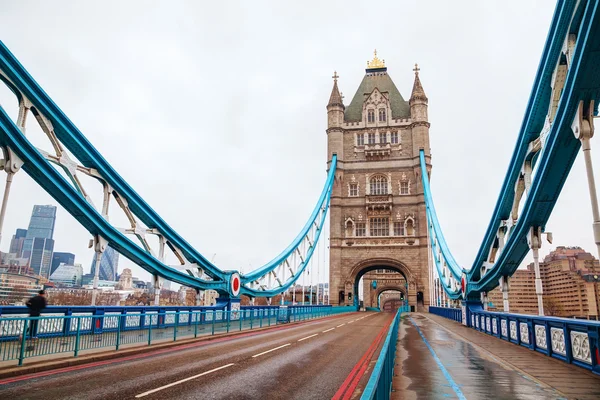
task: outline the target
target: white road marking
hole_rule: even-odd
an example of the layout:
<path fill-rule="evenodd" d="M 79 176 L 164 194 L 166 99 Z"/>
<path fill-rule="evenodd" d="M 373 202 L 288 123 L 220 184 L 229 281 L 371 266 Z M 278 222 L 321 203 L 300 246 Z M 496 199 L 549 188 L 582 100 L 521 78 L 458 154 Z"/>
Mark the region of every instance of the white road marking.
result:
<path fill-rule="evenodd" d="M 139 398 L 144 397 L 150 394 L 152 394 L 167 388 L 192 380 L 197 378 L 229 367 L 235 365 L 234 363 L 231 363 L 199 374 L 177 381 L 155 389 L 137 395 L 134 397 Z"/>
<path fill-rule="evenodd" d="M 292 345 L 289 343 L 286 344 L 272 349 L 271 349 L 258 354 L 252 356 L 252 358 L 254 358 L 268 353 L 273 351 Z"/>
<path fill-rule="evenodd" d="M 345 324 L 346 323 L 336 326 L 339 327 L 337 328 L 344 326 Z"/>
<path fill-rule="evenodd" d="M 309 336 L 308 336 L 298 340 L 298 342 L 314 337 L 318 335 L 319 334 L 314 334 Z"/>
<path fill-rule="evenodd" d="M 335 327 L 328 329 L 324 331 L 321 332 L 324 333 L 325 333 L 335 329 Z"/>
<path fill-rule="evenodd" d="M 349 321 L 348 324 L 355 322 L 355 320 L 351 320 L 353 321 Z"/>

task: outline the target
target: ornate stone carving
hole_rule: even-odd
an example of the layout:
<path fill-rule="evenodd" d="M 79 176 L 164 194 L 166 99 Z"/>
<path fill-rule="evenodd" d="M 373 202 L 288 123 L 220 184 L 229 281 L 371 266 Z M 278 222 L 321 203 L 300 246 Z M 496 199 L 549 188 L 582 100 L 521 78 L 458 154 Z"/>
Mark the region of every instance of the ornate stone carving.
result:
<path fill-rule="evenodd" d="M 517 340 L 517 326 L 516 321 L 510 321 L 510 338 L 516 340 Z"/>
<path fill-rule="evenodd" d="M 566 355 L 565 347 L 565 343 L 564 332 L 562 328 L 558 328 L 552 327 L 551 330 L 551 337 L 552 351 L 557 354 Z"/>
<path fill-rule="evenodd" d="M 545 326 L 541 325 L 535 325 L 535 337 L 536 345 L 538 348 L 547 349 L 546 328 Z"/>
<path fill-rule="evenodd" d="M 592 364 L 590 347 L 589 342 L 589 337 L 587 333 L 583 332 L 571 331 L 570 334 L 571 338 L 572 350 L 573 358 L 591 365 Z"/>
<path fill-rule="evenodd" d="M 520 339 L 522 343 L 530 344 L 529 337 L 529 331 L 527 323 L 522 322 L 521 321 L 519 325 L 520 329 Z"/>

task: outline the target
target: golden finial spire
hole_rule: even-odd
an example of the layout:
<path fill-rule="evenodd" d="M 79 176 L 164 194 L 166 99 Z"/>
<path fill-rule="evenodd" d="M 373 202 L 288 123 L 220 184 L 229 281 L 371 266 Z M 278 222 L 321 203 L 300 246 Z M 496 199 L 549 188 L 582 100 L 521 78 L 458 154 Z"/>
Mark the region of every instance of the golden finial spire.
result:
<path fill-rule="evenodd" d="M 381 68 L 385 68 L 385 60 L 380 60 L 377 56 L 377 51 L 375 48 L 374 53 L 374 57 L 372 61 L 371 62 L 367 62 L 367 68 L 370 69 Z"/>
<path fill-rule="evenodd" d="M 337 71 L 334 71 L 334 75 L 331 77 L 333 78 L 336 83 L 338 78 L 339 78 L 339 74 L 338 76 Z"/>

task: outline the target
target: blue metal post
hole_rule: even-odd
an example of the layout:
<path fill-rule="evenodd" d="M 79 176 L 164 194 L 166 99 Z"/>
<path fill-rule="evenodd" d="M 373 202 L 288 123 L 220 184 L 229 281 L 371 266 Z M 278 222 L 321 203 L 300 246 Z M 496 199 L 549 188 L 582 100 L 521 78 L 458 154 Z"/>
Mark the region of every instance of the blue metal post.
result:
<path fill-rule="evenodd" d="M 23 330 L 21 338 L 22 339 L 20 348 L 20 352 L 18 366 L 22 366 L 25 356 L 25 348 L 27 331 L 29 319 L 24 319 Z"/>
<path fill-rule="evenodd" d="M 77 357 L 78 355 L 80 343 L 80 338 L 81 318 L 83 317 L 77 317 L 78 321 L 77 322 L 77 328 L 75 346 L 74 353 L 74 357 Z"/>
<path fill-rule="evenodd" d="M 117 333 L 116 340 L 116 350 L 119 350 L 120 343 L 121 329 L 121 319 L 123 318 L 125 318 L 120 315 L 118 319 L 118 323 L 117 330 L 116 335 Z"/>

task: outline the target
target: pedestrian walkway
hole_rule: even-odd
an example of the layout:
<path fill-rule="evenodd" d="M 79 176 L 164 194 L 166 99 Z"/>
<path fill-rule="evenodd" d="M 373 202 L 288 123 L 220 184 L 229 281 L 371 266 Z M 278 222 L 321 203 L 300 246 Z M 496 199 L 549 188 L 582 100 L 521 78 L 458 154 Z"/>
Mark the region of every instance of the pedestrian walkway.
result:
<path fill-rule="evenodd" d="M 431 314 L 412 313 L 402 318 L 398 340 L 397 361 L 392 388 L 392 399 L 432 399 L 437 398 L 486 399 L 600 399 L 600 377 L 584 369 L 555 360 L 527 349 L 466 327 L 456 322 Z"/>

